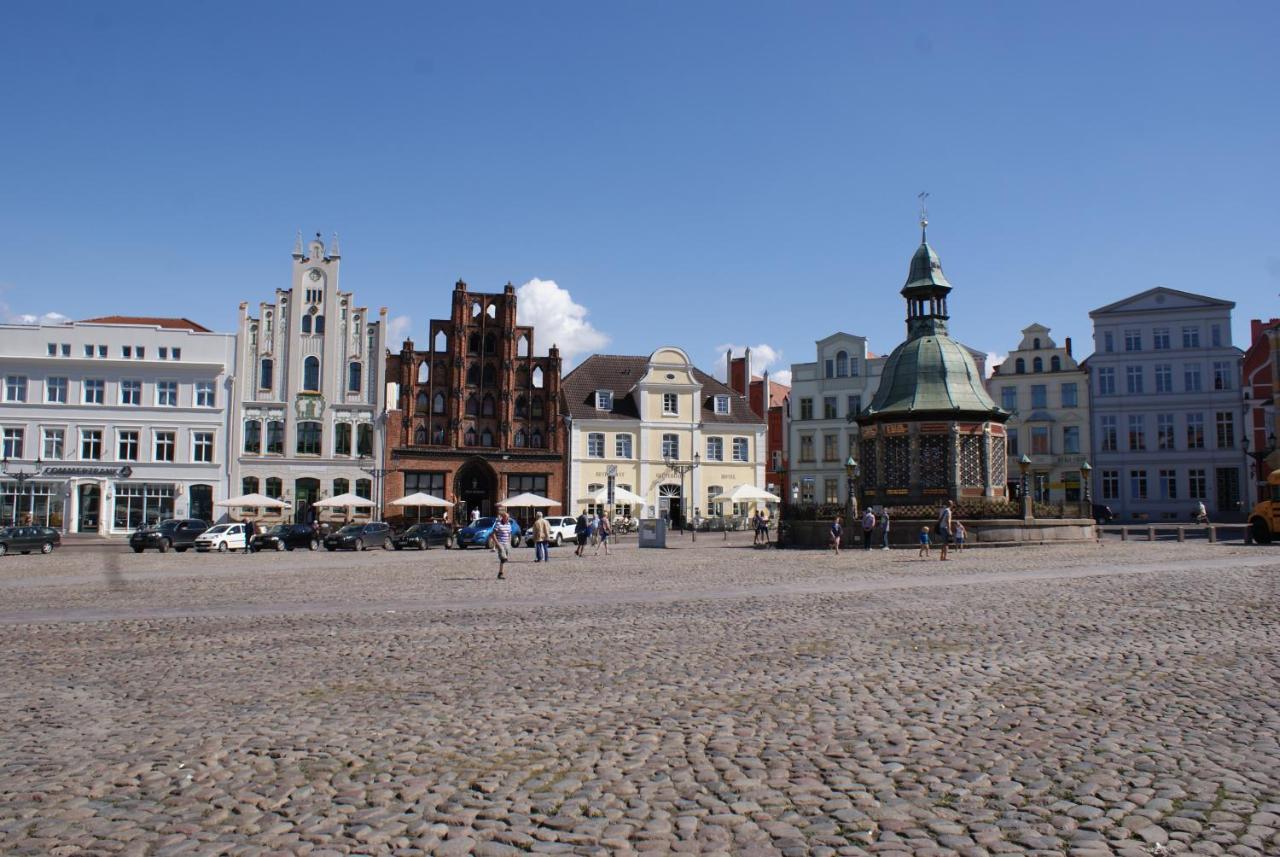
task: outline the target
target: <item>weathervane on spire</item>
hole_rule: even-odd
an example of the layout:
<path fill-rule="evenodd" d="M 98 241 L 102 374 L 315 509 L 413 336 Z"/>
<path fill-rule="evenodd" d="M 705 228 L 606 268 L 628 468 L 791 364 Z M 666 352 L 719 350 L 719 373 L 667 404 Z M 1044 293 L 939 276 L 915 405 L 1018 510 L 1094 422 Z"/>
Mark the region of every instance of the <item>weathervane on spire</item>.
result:
<path fill-rule="evenodd" d="M 927 214 L 927 201 L 930 195 L 928 192 L 922 192 L 917 195 L 920 202 L 920 223 L 922 231 L 922 243 L 925 243 L 925 236 L 928 223 Z"/>

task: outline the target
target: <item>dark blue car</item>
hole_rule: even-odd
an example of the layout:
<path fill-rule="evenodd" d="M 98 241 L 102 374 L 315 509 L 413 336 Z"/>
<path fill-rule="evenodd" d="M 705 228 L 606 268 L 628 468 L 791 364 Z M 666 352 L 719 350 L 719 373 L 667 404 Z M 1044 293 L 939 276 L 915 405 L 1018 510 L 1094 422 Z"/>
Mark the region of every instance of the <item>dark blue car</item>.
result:
<path fill-rule="evenodd" d="M 457 547 L 464 549 L 470 546 L 486 546 L 492 532 L 497 519 L 493 517 L 484 517 L 460 530 L 457 535 Z M 519 547 L 521 539 L 521 529 L 519 525 L 514 519 L 509 519 L 512 531 L 511 540 L 511 547 Z"/>

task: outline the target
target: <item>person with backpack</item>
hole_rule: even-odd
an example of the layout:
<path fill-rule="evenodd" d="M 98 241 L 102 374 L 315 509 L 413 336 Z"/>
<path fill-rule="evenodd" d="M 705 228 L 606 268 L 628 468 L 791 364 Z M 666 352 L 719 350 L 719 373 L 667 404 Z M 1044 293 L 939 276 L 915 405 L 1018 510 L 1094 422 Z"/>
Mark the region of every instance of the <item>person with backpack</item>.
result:
<path fill-rule="evenodd" d="M 876 524 L 876 517 L 870 508 L 867 508 L 862 516 L 863 547 L 865 551 L 870 551 L 873 534 Z"/>

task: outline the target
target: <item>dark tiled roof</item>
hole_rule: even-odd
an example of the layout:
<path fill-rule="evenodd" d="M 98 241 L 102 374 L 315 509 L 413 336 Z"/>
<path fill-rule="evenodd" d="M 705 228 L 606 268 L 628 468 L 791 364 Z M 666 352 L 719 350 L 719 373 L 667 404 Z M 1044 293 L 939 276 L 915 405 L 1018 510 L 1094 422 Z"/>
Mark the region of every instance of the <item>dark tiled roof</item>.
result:
<path fill-rule="evenodd" d="M 185 318 L 139 317 L 115 315 L 97 318 L 86 319 L 81 323 L 92 323 L 122 325 L 134 325 L 155 326 L 167 329 L 184 330 L 199 332 L 212 332 L 204 326 Z"/>
<path fill-rule="evenodd" d="M 596 355 L 586 360 L 562 379 L 562 390 L 567 414 L 573 419 L 600 419 L 639 420 L 639 414 L 632 388 L 645 376 L 649 358 L 640 356 Z M 694 367 L 695 378 L 702 385 L 701 420 L 708 423 L 763 423 L 762 419 L 751 411 L 746 400 L 723 383 Z M 612 390 L 614 394 L 613 410 L 607 412 L 596 409 L 594 393 L 601 389 Z M 729 395 L 730 414 L 715 414 L 713 397 L 718 394 Z"/>

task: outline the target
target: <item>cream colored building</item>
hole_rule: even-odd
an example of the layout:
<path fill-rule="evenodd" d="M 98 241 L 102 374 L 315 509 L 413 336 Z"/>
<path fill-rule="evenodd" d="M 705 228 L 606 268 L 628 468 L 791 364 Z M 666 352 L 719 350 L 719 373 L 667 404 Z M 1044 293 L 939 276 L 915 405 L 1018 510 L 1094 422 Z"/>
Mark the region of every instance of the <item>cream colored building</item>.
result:
<path fill-rule="evenodd" d="M 1087 373 L 1073 358 L 1070 338 L 1060 348 L 1049 335 L 1049 328 L 1034 323 L 1022 331 L 1022 338 L 1017 348 L 1011 351 L 987 381 L 987 389 L 993 400 L 1012 415 L 1006 424 L 1008 461 L 1006 470 L 1011 497 L 1019 496 L 1020 474 L 1019 461 L 1024 454 L 1030 458 L 1027 489 L 1037 503 L 1077 503 L 1083 501 L 1081 468 L 1087 459 L 1090 448 L 1090 416 Z"/>
<path fill-rule="evenodd" d="M 687 354 L 679 348 L 664 345 L 648 357 L 597 355 L 587 359 L 564 378 L 562 385 L 568 429 L 569 484 L 574 513 L 591 505 L 590 499 L 613 482 L 616 491 L 625 490 L 645 498 L 645 510 L 615 502 L 615 514 L 669 517 L 673 523 L 719 515 L 747 515 L 754 506 L 742 503 L 737 509 L 723 508 L 709 499 L 744 485 L 765 488 L 766 478 L 765 420 L 750 410 L 746 398 L 692 365 Z"/>

